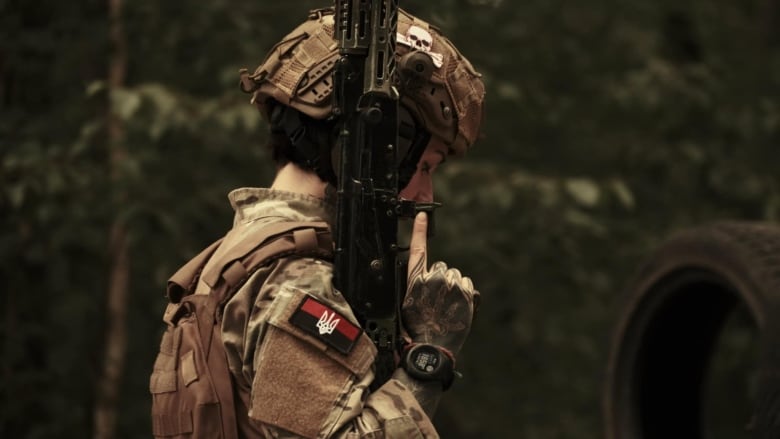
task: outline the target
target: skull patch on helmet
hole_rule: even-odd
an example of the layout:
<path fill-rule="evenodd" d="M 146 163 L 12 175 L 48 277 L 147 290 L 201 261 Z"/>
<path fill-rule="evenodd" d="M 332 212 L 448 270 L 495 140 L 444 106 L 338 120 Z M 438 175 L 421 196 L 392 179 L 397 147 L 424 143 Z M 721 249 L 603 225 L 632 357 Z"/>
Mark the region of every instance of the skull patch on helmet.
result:
<path fill-rule="evenodd" d="M 397 36 L 397 42 L 406 46 L 413 50 L 417 50 L 428 54 L 431 58 L 436 68 L 440 68 L 443 64 L 443 55 L 440 53 L 433 52 L 433 36 L 425 29 L 415 25 L 411 25 L 405 35 L 398 33 Z"/>
<path fill-rule="evenodd" d="M 427 52 L 431 51 L 433 43 L 433 38 L 430 33 L 426 30 L 418 26 L 412 25 L 408 30 L 406 34 L 407 39 L 411 44 L 413 48 Z"/>

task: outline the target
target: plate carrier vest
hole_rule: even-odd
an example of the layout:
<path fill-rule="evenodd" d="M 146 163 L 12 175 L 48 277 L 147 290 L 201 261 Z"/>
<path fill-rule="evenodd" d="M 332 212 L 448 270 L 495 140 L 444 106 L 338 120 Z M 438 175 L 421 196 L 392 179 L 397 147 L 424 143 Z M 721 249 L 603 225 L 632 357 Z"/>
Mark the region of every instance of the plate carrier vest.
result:
<path fill-rule="evenodd" d="M 167 325 L 150 380 L 150 390 L 152 394 L 152 427 L 154 438 L 182 438 L 235 439 L 260 435 L 248 418 L 248 395 L 237 391 L 234 385 L 221 337 L 222 310 L 235 293 L 258 269 L 284 257 L 311 257 L 332 261 L 333 251 L 332 235 L 325 222 L 281 222 L 268 225 L 247 236 L 209 265 L 209 270 L 204 273 L 204 268 L 223 240 L 219 240 L 205 249 L 176 272 L 168 281 L 167 294 L 169 301 L 163 319 Z M 210 288 L 209 294 L 194 294 L 198 281 L 203 280 Z"/>

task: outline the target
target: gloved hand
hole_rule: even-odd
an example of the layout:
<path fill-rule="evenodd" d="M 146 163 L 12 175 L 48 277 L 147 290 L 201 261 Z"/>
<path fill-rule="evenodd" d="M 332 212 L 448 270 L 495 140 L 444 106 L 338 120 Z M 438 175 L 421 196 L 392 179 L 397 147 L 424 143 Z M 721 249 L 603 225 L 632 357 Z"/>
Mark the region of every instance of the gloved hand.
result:
<path fill-rule="evenodd" d="M 401 311 L 402 323 L 408 335 L 414 343 L 428 343 L 440 346 L 450 351 L 454 356 L 460 350 L 470 330 L 474 314 L 479 303 L 480 293 L 476 291 L 470 278 L 461 275 L 459 270 L 447 267 L 444 262 L 437 262 L 427 269 L 427 217 L 425 213 L 419 213 L 415 218 L 410 247 L 408 278 L 408 287 Z"/>

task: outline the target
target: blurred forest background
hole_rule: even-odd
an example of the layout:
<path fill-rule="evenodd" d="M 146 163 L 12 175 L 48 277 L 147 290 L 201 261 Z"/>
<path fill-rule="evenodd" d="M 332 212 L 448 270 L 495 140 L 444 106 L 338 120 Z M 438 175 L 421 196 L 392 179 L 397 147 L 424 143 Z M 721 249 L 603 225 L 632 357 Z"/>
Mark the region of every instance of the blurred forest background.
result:
<path fill-rule="evenodd" d="M 476 327 L 459 363 L 465 377 L 448 393 L 436 420 L 446 437 L 599 438 L 602 434 L 600 404 L 610 332 L 616 320 L 622 293 L 640 262 L 674 230 L 723 218 L 776 221 L 780 211 L 780 0 L 527 0 L 401 0 L 402 6 L 442 28 L 483 74 L 488 90 L 488 115 L 483 138 L 464 161 L 449 161 L 435 181 L 441 209 L 431 258 L 446 260 L 474 278 L 484 300 Z M 232 187 L 268 185 L 273 171 L 264 148 L 264 123 L 237 86 L 239 67 L 255 68 L 271 45 L 304 19 L 309 9 L 329 5 L 324 1 L 155 0 L 0 0 L 0 411 L 0 436 L 7 438 L 150 437 L 148 378 L 162 329 L 163 289 L 168 275 L 231 226 L 232 214 L 225 195 Z"/>

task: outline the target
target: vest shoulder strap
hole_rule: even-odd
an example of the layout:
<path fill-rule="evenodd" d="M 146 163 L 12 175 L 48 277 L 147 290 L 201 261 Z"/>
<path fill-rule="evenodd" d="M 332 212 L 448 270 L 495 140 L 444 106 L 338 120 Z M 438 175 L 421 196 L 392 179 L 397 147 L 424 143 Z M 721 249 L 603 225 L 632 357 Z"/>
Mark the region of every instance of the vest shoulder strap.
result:
<path fill-rule="evenodd" d="M 228 300 L 230 295 L 258 269 L 279 258 L 294 255 L 301 257 L 315 257 L 319 259 L 333 260 L 333 239 L 329 226 L 324 222 L 279 222 L 260 228 L 245 237 L 221 255 L 218 260 L 211 263 L 209 269 L 204 272 L 204 268 L 223 241 L 222 239 L 214 243 L 204 250 L 180 269 L 169 279 L 167 291 L 169 300 L 174 303 L 178 303 L 182 297 L 193 293 L 199 279 L 203 280 L 210 288 L 217 304 L 222 305 Z"/>
<path fill-rule="evenodd" d="M 221 238 L 210 245 L 202 251 L 173 274 L 167 283 L 166 295 L 171 303 L 179 303 L 183 297 L 193 293 L 201 273 L 207 262 L 221 244 L 224 238 Z"/>

